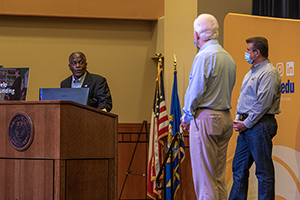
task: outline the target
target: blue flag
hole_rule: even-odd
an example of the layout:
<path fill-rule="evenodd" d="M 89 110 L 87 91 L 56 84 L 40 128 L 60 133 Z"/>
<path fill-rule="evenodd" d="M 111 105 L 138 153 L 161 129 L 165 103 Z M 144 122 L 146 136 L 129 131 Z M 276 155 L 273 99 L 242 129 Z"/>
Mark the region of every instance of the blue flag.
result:
<path fill-rule="evenodd" d="M 180 143 L 176 142 L 174 147 L 172 159 L 173 159 L 173 166 L 171 169 L 171 157 L 168 158 L 166 169 L 166 199 L 169 200 L 172 198 L 171 187 L 171 178 L 173 181 L 173 193 L 175 197 L 175 195 L 180 186 L 180 180 L 179 163 L 183 161 L 185 157 L 184 143 L 182 127 L 180 126 L 181 110 L 180 104 L 178 96 L 177 81 L 177 72 L 175 69 L 174 74 L 174 78 L 172 94 L 171 105 L 169 123 L 169 129 L 168 148 L 170 147 L 172 140 L 176 134 L 176 133 L 180 133 Z M 173 180 L 171 177 L 171 173 L 173 170 Z"/>

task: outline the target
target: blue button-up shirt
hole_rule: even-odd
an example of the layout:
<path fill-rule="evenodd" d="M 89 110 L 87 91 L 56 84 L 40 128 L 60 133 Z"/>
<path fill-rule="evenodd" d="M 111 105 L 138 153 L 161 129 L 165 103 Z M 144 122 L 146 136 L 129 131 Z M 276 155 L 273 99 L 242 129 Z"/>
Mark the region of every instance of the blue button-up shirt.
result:
<path fill-rule="evenodd" d="M 248 117 L 244 120 L 244 124 L 247 128 L 251 128 L 264 114 L 279 114 L 280 110 L 281 86 L 281 78 L 279 73 L 277 69 L 270 63 L 269 59 L 268 59 L 254 66 L 251 66 L 251 70 L 246 74 L 243 80 L 237 107 L 237 112 L 236 119 L 239 120 L 239 114 L 248 114 Z"/>
<path fill-rule="evenodd" d="M 76 81 L 73 75 L 72 76 L 72 82 L 71 87 L 74 88 L 81 88 L 86 76 L 87 72 L 84 73 L 86 74 L 84 74 L 77 80 Z"/>
<path fill-rule="evenodd" d="M 185 97 L 185 101 L 183 109 L 183 122 L 188 123 L 192 120 L 196 112 L 197 108 L 206 107 L 215 110 L 222 110 L 231 109 L 231 96 L 233 87 L 235 83 L 236 71 L 236 66 L 232 58 L 221 46 L 216 39 L 208 40 L 201 48 L 195 57 L 191 70 L 189 81 L 189 85 L 186 92 Z"/>

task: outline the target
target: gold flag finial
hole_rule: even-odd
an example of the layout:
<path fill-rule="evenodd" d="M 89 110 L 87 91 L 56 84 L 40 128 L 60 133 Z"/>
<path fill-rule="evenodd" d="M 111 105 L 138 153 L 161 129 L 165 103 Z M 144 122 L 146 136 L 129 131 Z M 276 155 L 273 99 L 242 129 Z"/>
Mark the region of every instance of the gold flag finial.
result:
<path fill-rule="evenodd" d="M 175 53 L 174 55 L 174 59 L 173 63 L 174 67 L 174 71 L 178 70 L 177 69 L 177 61 Z"/>
<path fill-rule="evenodd" d="M 156 53 L 156 57 L 158 57 L 158 72 L 161 68 L 162 64 L 162 58 L 163 54 L 161 53 Z"/>

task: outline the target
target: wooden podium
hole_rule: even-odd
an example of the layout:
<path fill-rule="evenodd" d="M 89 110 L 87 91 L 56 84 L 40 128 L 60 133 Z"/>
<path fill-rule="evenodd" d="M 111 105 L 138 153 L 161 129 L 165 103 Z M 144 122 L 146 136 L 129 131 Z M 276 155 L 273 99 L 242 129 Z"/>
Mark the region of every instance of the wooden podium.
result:
<path fill-rule="evenodd" d="M 68 101 L 6 101 L 0 103 L 0 199 L 7 200 L 83 200 L 107 199 L 112 200 L 117 199 L 117 163 L 118 159 L 117 154 L 117 135 L 118 119 L 117 115 L 103 112 L 101 110 Z M 18 138 L 21 138 L 21 144 L 26 142 L 26 124 L 22 126 L 24 118 L 22 114 L 29 117 L 32 122 L 33 138 L 30 146 L 25 149 L 16 148 L 15 143 Z M 16 113 L 21 113 L 21 118 L 18 114 L 19 121 L 14 122 Z M 16 133 L 15 139 L 11 137 Z"/>

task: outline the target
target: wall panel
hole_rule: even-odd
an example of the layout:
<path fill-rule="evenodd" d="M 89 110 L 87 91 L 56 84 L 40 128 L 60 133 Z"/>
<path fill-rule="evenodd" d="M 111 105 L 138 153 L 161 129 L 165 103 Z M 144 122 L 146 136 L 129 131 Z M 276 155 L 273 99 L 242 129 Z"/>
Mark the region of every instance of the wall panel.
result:
<path fill-rule="evenodd" d="M 156 20 L 164 14 L 164 1 L 158 0 L 128 0 L 124 1 L 120 0 L 112 0 L 108 1 L 102 0 L 84 0 L 86 1 L 76 0 L 73 1 L 69 0 L 50 0 L 29 0 L 25 1 L 21 0 L 2 0 L 2 14 L 9 15 L 41 16 L 71 17 L 96 18 L 119 19 L 128 19 L 151 20 Z"/>
<path fill-rule="evenodd" d="M 122 191 L 121 199 L 124 200 L 133 200 L 150 199 L 147 195 L 147 190 L 146 186 L 147 182 L 146 176 L 144 176 L 147 172 L 148 148 L 148 144 L 146 135 L 146 131 L 145 127 L 142 128 L 142 123 L 119 123 L 118 128 L 118 199 Z M 181 186 L 176 195 L 174 200 L 196 200 L 194 192 L 190 159 L 189 146 L 189 140 L 188 133 L 184 132 L 185 152 L 186 156 L 180 167 L 181 167 Z M 137 142 L 138 136 L 141 131 L 139 142 L 138 145 Z M 125 183 L 126 173 L 130 172 L 128 176 Z M 136 151 L 134 154 L 134 150 L 137 143 Z M 148 123 L 148 131 L 150 131 L 150 127 Z M 124 184 L 123 192 L 122 189 Z"/>

